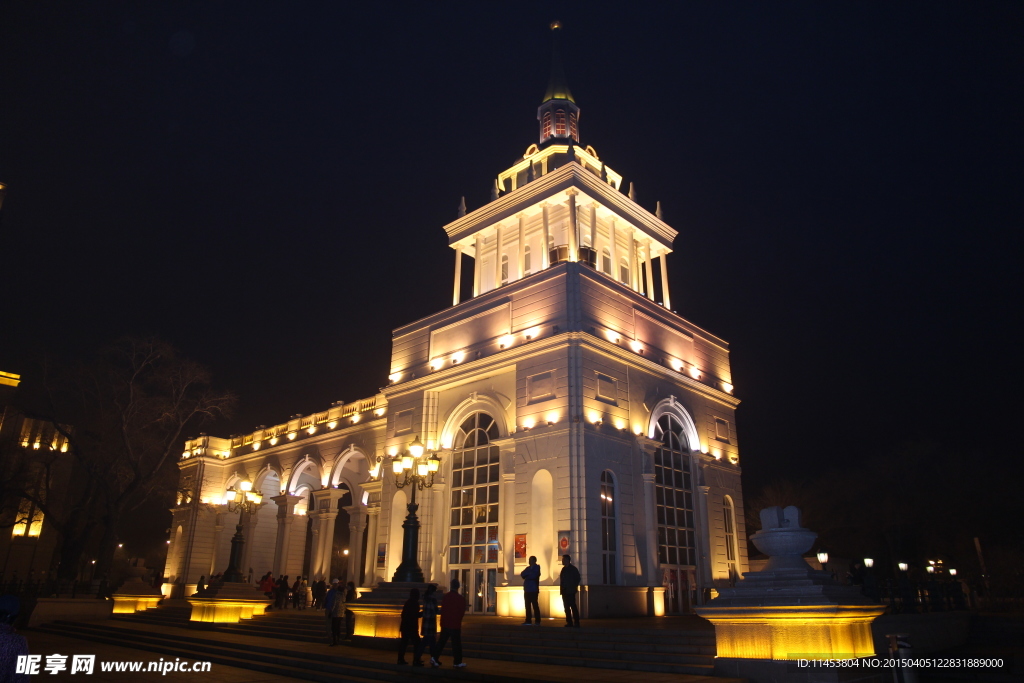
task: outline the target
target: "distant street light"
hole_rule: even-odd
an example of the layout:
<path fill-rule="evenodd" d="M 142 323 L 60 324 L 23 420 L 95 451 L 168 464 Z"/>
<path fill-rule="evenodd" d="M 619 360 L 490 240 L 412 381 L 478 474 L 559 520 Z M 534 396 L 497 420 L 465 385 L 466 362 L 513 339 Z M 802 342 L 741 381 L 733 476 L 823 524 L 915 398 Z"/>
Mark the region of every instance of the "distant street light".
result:
<path fill-rule="evenodd" d="M 817 558 L 823 569 L 827 564 L 829 560 L 829 556 L 827 552 L 823 551 L 817 552 Z"/>
<path fill-rule="evenodd" d="M 864 565 L 864 566 L 869 569 L 873 567 L 874 561 L 871 557 L 867 557 L 863 559 Z"/>
<path fill-rule="evenodd" d="M 930 565 L 929 565 L 925 568 L 928 574 L 933 574 L 935 570 L 934 566 Z"/>
<path fill-rule="evenodd" d="M 899 562 L 901 563 L 898 563 L 899 570 L 904 572 L 908 571 L 909 567 L 908 563 L 903 562 Z"/>
<path fill-rule="evenodd" d="M 957 574 L 957 570 L 953 568 L 950 568 L 948 571 L 950 576 L 956 576 Z"/>

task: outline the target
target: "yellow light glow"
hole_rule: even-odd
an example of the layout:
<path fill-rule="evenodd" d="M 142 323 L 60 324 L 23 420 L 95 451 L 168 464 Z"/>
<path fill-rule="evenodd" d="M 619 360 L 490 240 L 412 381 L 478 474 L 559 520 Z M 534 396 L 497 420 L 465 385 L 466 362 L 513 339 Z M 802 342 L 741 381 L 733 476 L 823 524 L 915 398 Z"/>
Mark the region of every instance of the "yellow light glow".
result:
<path fill-rule="evenodd" d="M 380 475 L 381 463 L 377 462 L 370 470 L 370 478 L 375 479 Z"/>
<path fill-rule="evenodd" d="M 457 352 L 452 354 L 451 361 L 453 364 L 457 364 L 463 361 L 465 354 L 464 352 Z"/>
<path fill-rule="evenodd" d="M 630 348 L 636 353 L 640 353 L 642 351 L 643 347 L 642 343 L 637 340 L 631 340 L 629 343 Z"/>
<path fill-rule="evenodd" d="M 252 490 L 253 486 L 252 482 L 247 479 L 240 482 L 240 490 L 247 492 Z"/>
<path fill-rule="evenodd" d="M 68 443 L 65 441 L 61 446 L 59 451 L 63 453 L 67 452 L 68 448 Z"/>
<path fill-rule="evenodd" d="M 620 418 L 616 418 L 614 422 L 615 428 L 621 430 L 625 429 L 626 425 L 626 421 Z"/>
<path fill-rule="evenodd" d="M 498 342 L 500 348 L 504 349 L 509 347 L 513 344 L 515 340 L 514 336 L 510 334 L 506 334 L 499 338 Z"/>
<path fill-rule="evenodd" d="M 389 379 L 392 383 L 396 383 L 400 381 L 402 374 L 401 372 L 396 372 L 389 375 Z"/>
<path fill-rule="evenodd" d="M 359 414 L 353 414 L 351 418 L 352 423 L 354 424 L 359 422 L 361 417 Z"/>
<path fill-rule="evenodd" d="M 427 462 L 428 468 L 430 472 L 436 472 L 439 470 L 440 460 L 435 453 L 434 455 L 429 458 Z"/>
<path fill-rule="evenodd" d="M 40 441 L 37 441 L 33 443 L 32 448 L 36 450 L 38 450 L 40 447 Z"/>
<path fill-rule="evenodd" d="M 523 335 L 526 340 L 530 340 L 535 338 L 539 335 L 540 331 L 540 326 L 534 326 L 524 331 Z"/>
<path fill-rule="evenodd" d="M 720 460 L 722 457 L 722 452 L 720 449 L 716 448 L 712 448 L 711 450 L 711 454 L 715 459 Z"/>
<path fill-rule="evenodd" d="M 398 452 L 398 447 L 396 446 L 392 446 L 387 449 L 387 451 L 388 455 L 392 457 L 396 456 Z"/>
<path fill-rule="evenodd" d="M 236 500 L 238 492 L 231 486 L 225 493 L 225 501 L 232 502 Z"/>
<path fill-rule="evenodd" d="M 522 424 L 524 429 L 530 430 L 535 426 L 536 422 L 535 418 L 529 417 L 523 420 Z"/>
<path fill-rule="evenodd" d="M 409 446 L 409 452 L 413 458 L 420 458 L 423 454 L 425 449 L 423 444 L 419 441 L 417 436 Z"/>
<path fill-rule="evenodd" d="M 722 381 L 721 386 L 723 391 L 730 394 L 733 392 L 733 385 L 730 383 Z"/>
<path fill-rule="evenodd" d="M 252 448 L 254 451 L 258 451 L 261 447 L 261 443 L 257 441 L 252 443 Z"/>
<path fill-rule="evenodd" d="M 633 427 L 633 433 L 637 436 L 638 436 L 642 435 L 643 431 L 643 430 L 642 426 L 638 424 L 634 424 Z"/>
<path fill-rule="evenodd" d="M 210 502 L 210 498 L 208 497 L 201 497 L 201 503 L 204 504 L 209 504 Z"/>
<path fill-rule="evenodd" d="M 297 432 L 289 432 L 287 436 L 289 440 L 293 440 L 297 437 Z"/>
<path fill-rule="evenodd" d="M 338 426 L 336 425 L 338 424 L 336 420 L 331 420 L 328 424 L 329 429 L 334 429 Z"/>
<path fill-rule="evenodd" d="M 295 509 L 293 514 L 300 516 L 304 516 L 308 513 L 306 509 Z"/>
<path fill-rule="evenodd" d="M 682 372 L 684 367 L 684 363 L 678 359 L 671 359 L 670 363 L 673 370 L 677 372 Z"/>
<path fill-rule="evenodd" d="M 867 568 L 872 568 L 874 564 L 874 560 L 871 558 L 868 557 L 864 558 L 864 566 Z"/>
<path fill-rule="evenodd" d="M 429 364 L 430 370 L 436 370 L 441 367 L 442 363 L 440 359 L 432 359 Z"/>
<path fill-rule="evenodd" d="M 550 425 L 558 422 L 560 417 L 560 413 L 556 411 L 549 411 L 545 416 L 546 421 Z"/>
<path fill-rule="evenodd" d="M 701 373 L 699 369 L 695 365 L 691 365 L 688 372 L 693 379 L 700 379 Z"/>
<path fill-rule="evenodd" d="M 384 415 L 386 411 L 383 407 L 375 410 L 374 412 L 378 417 Z"/>
<path fill-rule="evenodd" d="M 425 477 L 429 471 L 429 467 L 427 463 L 419 462 L 421 463 L 417 463 L 417 473 L 421 476 Z"/>
<path fill-rule="evenodd" d="M 948 571 L 949 575 L 952 576 L 956 576 L 957 574 L 957 570 L 954 568 L 950 568 Z"/>
<path fill-rule="evenodd" d="M 401 473 L 403 468 L 403 464 L 401 459 L 394 459 L 392 463 L 393 470 L 396 475 Z"/>
<path fill-rule="evenodd" d="M 445 449 L 450 449 L 452 446 L 452 435 L 445 435 L 442 441 L 442 447 Z"/>
<path fill-rule="evenodd" d="M 307 432 L 309 435 L 313 435 L 316 431 L 316 427 L 312 425 L 308 427 Z"/>
<path fill-rule="evenodd" d="M 590 411 L 588 414 L 588 419 L 591 423 L 596 424 L 600 423 L 602 421 L 601 414 L 596 411 Z"/>
<path fill-rule="evenodd" d="M 402 470 L 411 470 L 413 466 L 413 457 L 410 455 L 404 455 L 401 459 Z"/>
<path fill-rule="evenodd" d="M 279 439 L 275 436 L 270 439 L 269 442 L 272 446 L 276 445 L 278 443 Z"/>

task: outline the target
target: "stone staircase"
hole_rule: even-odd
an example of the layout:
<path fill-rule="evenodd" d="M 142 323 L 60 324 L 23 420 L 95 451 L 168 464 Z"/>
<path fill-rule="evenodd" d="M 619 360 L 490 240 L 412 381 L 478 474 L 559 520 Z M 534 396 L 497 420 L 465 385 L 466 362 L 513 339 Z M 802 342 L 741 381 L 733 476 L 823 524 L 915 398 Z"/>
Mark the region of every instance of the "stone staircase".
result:
<path fill-rule="evenodd" d="M 325 650 L 322 656 L 301 655 L 305 664 L 299 666 L 286 641 L 320 644 L 326 642 L 326 625 L 322 611 L 277 610 L 238 624 L 215 625 L 212 631 L 234 637 L 214 642 L 204 638 L 201 631 L 184 632 L 165 628 L 144 630 L 133 628 L 133 624 L 167 627 L 189 628 L 190 606 L 183 601 L 169 601 L 157 609 L 130 615 L 115 615 L 108 624 L 60 622 L 47 625 L 42 629 L 90 639 L 108 638 L 110 642 L 194 659 L 224 657 L 223 665 L 240 666 L 251 659 L 260 664 L 259 670 L 277 673 L 278 669 L 291 671 L 285 675 L 313 680 L 393 680 L 406 679 L 410 670 L 382 664 L 388 670 L 381 671 L 365 661 L 349 658 L 339 671 L 331 662 L 345 658 L 346 647 Z M 520 626 L 507 620 L 467 619 L 463 629 L 463 647 L 466 660 L 485 659 L 532 664 L 640 672 L 712 676 L 715 651 L 715 635 L 711 629 L 644 628 L 652 622 L 586 620 L 582 629 L 566 629 L 558 622 L 538 626 Z M 248 645 L 245 636 L 273 639 L 281 643 L 280 649 Z M 391 642 L 379 641 L 381 649 L 394 647 Z M 308 678 L 312 676 L 345 676 L 349 678 Z M 444 658 L 450 664 L 450 647 Z M 446 667 L 432 672 L 452 672 Z M 291 667 L 297 667 L 304 672 L 301 676 Z"/>

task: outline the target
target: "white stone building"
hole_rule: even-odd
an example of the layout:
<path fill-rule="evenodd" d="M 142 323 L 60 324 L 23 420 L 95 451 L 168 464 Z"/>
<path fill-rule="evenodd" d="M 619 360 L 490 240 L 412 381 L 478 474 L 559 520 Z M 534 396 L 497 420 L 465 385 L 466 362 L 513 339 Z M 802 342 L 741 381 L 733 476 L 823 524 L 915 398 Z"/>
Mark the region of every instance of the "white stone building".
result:
<path fill-rule="evenodd" d="M 746 569 L 746 541 L 728 344 L 671 311 L 665 260 L 678 233 L 624 192 L 622 178 L 578 138 L 579 111 L 557 68 L 539 113 L 540 137 L 513 166 L 497 176 L 493 201 L 444 227 L 456 255 L 453 306 L 395 330 L 388 386 L 376 396 L 229 439 L 204 435 L 187 443 L 180 465 L 184 495 L 174 514 L 166 573 L 176 592 L 191 592 L 199 577 L 225 571 L 236 518 L 222 502 L 226 489 L 247 477 L 265 496 L 261 512 L 245 522 L 245 572 L 325 577 L 340 571 L 363 587 L 390 580 L 400 561 L 408 489 L 397 489 L 390 460 L 417 438 L 443 459 L 433 487 L 420 493 L 419 563 L 428 581 L 461 580 L 473 613 L 523 614 L 520 572 L 533 554 L 542 566 L 542 612 L 562 614 L 555 583 L 562 553 L 570 553 L 582 574 L 581 610 L 584 616 L 684 613 Z M 473 258 L 473 295 L 463 298 L 460 283 L 466 255 Z"/>

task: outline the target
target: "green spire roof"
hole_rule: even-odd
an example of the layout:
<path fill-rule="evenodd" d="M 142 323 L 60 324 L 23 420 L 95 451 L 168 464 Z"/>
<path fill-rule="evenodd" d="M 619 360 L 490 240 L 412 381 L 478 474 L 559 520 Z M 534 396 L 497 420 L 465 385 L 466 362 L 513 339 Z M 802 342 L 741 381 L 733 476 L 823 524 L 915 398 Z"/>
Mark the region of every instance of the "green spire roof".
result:
<path fill-rule="evenodd" d="M 558 42 L 558 36 L 562 24 L 558 21 L 553 21 L 550 27 L 552 31 L 552 63 L 550 80 L 542 103 L 555 99 L 561 99 L 576 103 L 567 84 L 560 54 Z"/>

